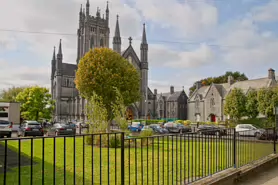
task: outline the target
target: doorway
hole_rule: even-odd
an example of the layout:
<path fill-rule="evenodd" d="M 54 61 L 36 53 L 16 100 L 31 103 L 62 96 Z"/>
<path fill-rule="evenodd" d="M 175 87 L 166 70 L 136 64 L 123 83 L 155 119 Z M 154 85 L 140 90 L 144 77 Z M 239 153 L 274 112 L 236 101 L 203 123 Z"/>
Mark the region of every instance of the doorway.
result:
<path fill-rule="evenodd" d="M 212 122 L 216 122 L 216 116 L 213 114 L 210 115 L 211 121 Z"/>

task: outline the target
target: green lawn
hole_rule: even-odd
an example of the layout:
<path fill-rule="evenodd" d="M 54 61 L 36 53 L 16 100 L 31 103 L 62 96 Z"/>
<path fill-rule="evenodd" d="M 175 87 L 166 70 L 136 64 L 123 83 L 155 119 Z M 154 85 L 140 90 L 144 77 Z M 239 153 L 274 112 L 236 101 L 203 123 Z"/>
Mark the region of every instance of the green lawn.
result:
<path fill-rule="evenodd" d="M 148 146 L 146 146 L 146 140 L 143 141 L 143 147 L 141 147 L 141 139 L 136 141 L 137 148 L 133 139 L 129 144 L 133 147 L 128 149 L 129 141 L 124 142 L 126 147 L 124 151 L 125 179 L 126 184 L 142 184 L 142 177 L 144 182 L 153 182 L 156 184 L 167 184 L 168 180 L 170 183 L 180 184 L 186 179 L 194 180 L 225 169 L 229 167 L 233 167 L 233 158 L 232 156 L 233 146 L 231 141 L 224 140 L 218 141 L 212 139 L 208 140 L 201 139 L 189 140 L 173 136 L 175 137 L 155 139 L 150 138 Z M 66 138 L 66 148 L 64 151 L 64 138 L 56 138 L 56 160 L 54 164 L 54 143 L 52 138 L 45 139 L 44 172 L 45 185 L 53 184 L 54 167 L 55 167 L 56 185 L 64 184 L 64 170 L 66 174 L 66 184 L 74 184 L 74 153 L 75 157 L 76 184 L 83 184 L 83 173 L 84 175 L 84 184 L 92 184 L 92 180 L 97 184 L 108 184 L 109 181 L 112 184 L 120 184 L 121 170 L 121 149 L 109 148 L 101 148 L 97 146 L 92 147 L 85 144 L 84 159 L 83 156 L 83 137 L 76 137 L 75 153 L 73 138 Z M 267 155 L 273 153 L 273 144 L 269 143 L 256 143 L 250 142 L 237 142 L 237 163 L 241 166 L 255 160 Z M 42 139 L 34 139 L 33 157 L 35 163 L 32 170 L 33 178 L 33 184 L 38 185 L 42 184 Z M 31 166 L 20 167 L 21 173 L 21 185 L 30 184 L 31 175 Z M 18 184 L 18 168 L 15 168 L 7 173 L 7 185 L 14 185 Z M 21 141 L 21 155 L 31 157 L 31 141 Z M 8 141 L 8 147 L 18 153 L 18 141 Z M 3 174 L 0 174 L 0 185 L 3 181 Z M 66 165 L 64 165 L 64 154 L 66 157 Z M 85 163 L 83 167 L 83 159 Z"/>

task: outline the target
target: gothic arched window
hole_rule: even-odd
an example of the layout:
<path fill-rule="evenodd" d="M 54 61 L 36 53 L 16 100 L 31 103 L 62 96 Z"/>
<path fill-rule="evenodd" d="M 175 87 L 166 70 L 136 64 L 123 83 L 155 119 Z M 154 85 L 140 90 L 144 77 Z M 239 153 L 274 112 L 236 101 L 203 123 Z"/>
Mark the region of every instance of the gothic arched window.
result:
<path fill-rule="evenodd" d="M 100 40 L 100 47 L 104 47 L 104 42 L 102 37 Z"/>
<path fill-rule="evenodd" d="M 93 49 L 94 47 L 94 39 L 92 35 L 90 42 L 90 48 Z"/>
<path fill-rule="evenodd" d="M 215 105 L 215 103 L 214 98 L 211 98 L 210 103 L 210 107 L 214 107 Z"/>
<path fill-rule="evenodd" d="M 196 99 L 195 106 L 195 108 L 199 108 L 200 101 L 198 100 L 200 99 Z"/>

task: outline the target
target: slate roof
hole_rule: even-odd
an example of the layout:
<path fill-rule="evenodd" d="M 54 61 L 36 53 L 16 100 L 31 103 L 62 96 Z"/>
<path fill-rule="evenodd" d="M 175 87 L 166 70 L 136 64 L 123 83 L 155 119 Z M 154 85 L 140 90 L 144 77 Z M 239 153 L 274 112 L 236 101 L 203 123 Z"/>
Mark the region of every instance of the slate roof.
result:
<path fill-rule="evenodd" d="M 162 93 L 162 95 L 165 99 L 167 101 L 177 101 L 180 96 L 182 92 L 183 91 L 175 91 L 172 95 L 170 92 L 166 93 Z"/>
<path fill-rule="evenodd" d="M 194 92 L 190 98 L 190 100 L 192 100 L 191 98 L 196 96 L 194 95 L 198 94 L 201 95 L 202 98 L 205 98 L 206 95 L 212 85 L 215 86 L 221 97 L 224 98 L 228 95 L 231 90 L 235 88 L 239 88 L 243 90 L 244 93 L 247 93 L 250 88 L 255 89 L 265 88 L 270 87 L 273 81 L 273 80 L 267 77 L 265 78 L 261 78 L 248 80 L 235 82 L 231 85 L 227 84 L 229 83 L 217 84 L 213 84 L 209 86 L 203 86 L 199 89 L 195 91 Z"/>
<path fill-rule="evenodd" d="M 75 71 L 77 70 L 77 66 L 76 64 L 62 63 L 62 71 L 63 75 L 75 77 Z"/>

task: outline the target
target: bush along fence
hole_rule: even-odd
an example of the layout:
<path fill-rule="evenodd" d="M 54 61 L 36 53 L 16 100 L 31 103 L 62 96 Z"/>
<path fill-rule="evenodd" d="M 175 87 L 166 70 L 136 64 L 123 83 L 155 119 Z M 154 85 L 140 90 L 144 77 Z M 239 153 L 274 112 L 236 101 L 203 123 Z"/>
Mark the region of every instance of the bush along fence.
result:
<path fill-rule="evenodd" d="M 187 184 L 226 169 L 240 167 L 276 152 L 276 140 L 277 136 L 274 129 L 270 129 L 264 136 L 266 140 L 261 141 L 254 137 L 244 137 L 253 134 L 246 132 L 239 133 L 232 129 L 228 129 L 224 132 L 215 132 L 215 130 L 206 130 L 199 134 L 191 134 L 161 135 L 146 137 L 127 137 L 125 133 L 109 133 L 89 134 L 70 136 L 44 137 L 0 139 L 0 184 L 7 185 L 23 185 L 32 184 L 36 185 L 55 184 L 59 185 L 66 184 L 75 184 L 79 185 L 96 184 L 174 184 Z"/>

